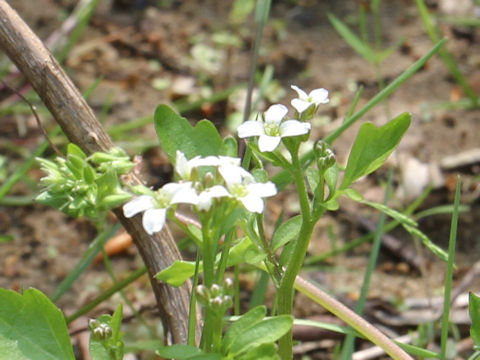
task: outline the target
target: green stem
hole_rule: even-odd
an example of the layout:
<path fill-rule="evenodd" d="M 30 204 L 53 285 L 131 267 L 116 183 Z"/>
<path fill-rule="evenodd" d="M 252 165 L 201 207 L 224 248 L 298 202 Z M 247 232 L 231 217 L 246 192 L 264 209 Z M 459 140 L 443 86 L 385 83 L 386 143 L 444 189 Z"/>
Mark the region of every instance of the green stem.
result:
<path fill-rule="evenodd" d="M 197 247 L 197 251 L 195 265 L 195 272 L 193 277 L 191 294 L 189 306 L 189 311 L 188 342 L 187 340 L 188 345 L 195 346 L 197 345 L 196 332 L 197 313 L 196 309 L 197 299 L 196 288 L 198 284 L 199 271 L 200 257 L 200 253 Z"/>
<path fill-rule="evenodd" d="M 271 250 L 268 242 L 266 238 L 263 223 L 263 214 L 257 214 L 256 219 L 257 223 L 258 233 L 263 249 L 267 256 L 264 262 L 267 269 L 269 273 L 272 277 L 272 279 L 277 285 L 279 283 L 282 276 L 281 269 L 274 255 Z"/>
<path fill-rule="evenodd" d="M 296 183 L 303 220 L 298 239 L 291 257 L 288 262 L 278 290 L 278 312 L 280 315 L 287 314 L 291 314 L 293 306 L 294 286 L 295 279 L 302 266 L 312 232 L 314 223 L 311 220 L 311 215 L 309 199 L 303 175 L 301 164 L 298 158 L 298 152 L 291 152 L 293 169 L 292 173 Z M 282 359 L 292 359 L 292 333 L 290 330 L 286 335 L 281 338 L 279 342 L 280 354 Z"/>
<path fill-rule="evenodd" d="M 219 263 L 217 268 L 216 279 L 217 284 L 221 284 L 224 278 L 225 270 L 226 269 L 229 252 L 232 242 L 234 238 L 234 229 L 230 230 L 225 234 L 225 238 Z"/>
<path fill-rule="evenodd" d="M 209 230 L 209 226 L 202 221 L 202 251 L 203 261 L 204 283 L 205 286 L 210 287 L 214 282 L 214 266 L 215 266 L 214 262 L 213 239 L 211 239 Z"/>
<path fill-rule="evenodd" d="M 207 214 L 201 221 L 202 225 L 202 252 L 203 262 L 204 284 L 208 289 L 212 286 L 215 280 L 215 274 L 214 276 L 216 246 L 215 241 L 217 239 L 212 238 L 211 220 L 211 214 Z M 207 352 L 211 352 L 215 351 L 215 336 L 218 332 L 216 328 L 218 321 L 216 320 L 217 314 L 208 304 L 205 309 L 205 318 L 201 344 L 202 348 Z"/>

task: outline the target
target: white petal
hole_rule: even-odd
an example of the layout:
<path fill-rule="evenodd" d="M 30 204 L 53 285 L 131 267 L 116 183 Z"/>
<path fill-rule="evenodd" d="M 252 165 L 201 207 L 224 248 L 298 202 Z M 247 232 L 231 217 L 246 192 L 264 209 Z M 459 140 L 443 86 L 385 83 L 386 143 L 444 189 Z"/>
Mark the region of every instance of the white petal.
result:
<path fill-rule="evenodd" d="M 275 184 L 271 182 L 266 182 L 268 183 L 256 183 L 248 185 L 248 188 L 249 194 L 254 195 L 258 197 L 268 197 L 273 196 L 277 194 L 277 190 Z"/>
<path fill-rule="evenodd" d="M 241 162 L 241 159 L 227 156 L 219 156 L 219 165 L 222 166 L 227 165 L 240 166 Z"/>
<path fill-rule="evenodd" d="M 304 91 L 298 87 L 294 85 L 291 85 L 291 88 L 297 92 L 299 98 L 302 99 L 307 99 L 308 97 L 308 96 L 305 91 Z"/>
<path fill-rule="evenodd" d="M 176 154 L 175 169 L 177 173 L 182 179 L 186 180 L 190 178 L 191 168 L 187 159 L 186 158 L 184 153 L 178 150 L 177 150 Z"/>
<path fill-rule="evenodd" d="M 282 137 L 295 136 L 302 135 L 308 133 L 311 127 L 311 124 L 298 121 L 299 120 L 290 120 L 283 122 L 280 127 L 280 132 Z"/>
<path fill-rule="evenodd" d="M 288 112 L 288 108 L 284 105 L 280 104 L 275 104 L 273 105 L 272 105 L 266 110 L 264 114 L 265 118 L 265 122 L 270 123 L 280 123 L 285 116 Z"/>
<path fill-rule="evenodd" d="M 196 208 L 201 211 L 209 211 L 213 203 L 213 199 L 210 197 L 204 197 L 204 198 L 200 196 L 200 198 L 197 204 L 196 203 Z"/>
<path fill-rule="evenodd" d="M 281 137 L 277 136 L 278 137 L 274 137 L 266 135 L 261 135 L 258 142 L 259 150 L 262 152 L 271 152 L 275 150 L 278 146 L 281 140 Z"/>
<path fill-rule="evenodd" d="M 146 232 L 151 235 L 156 232 L 162 230 L 166 220 L 166 215 L 167 209 L 149 209 L 144 213 L 142 221 L 143 226 Z"/>
<path fill-rule="evenodd" d="M 199 200 L 197 204 L 197 208 L 200 210 L 209 210 L 212 205 L 212 200 L 215 198 L 225 197 L 230 196 L 230 195 L 226 188 L 220 185 L 216 185 L 203 191 L 199 196 Z"/>
<path fill-rule="evenodd" d="M 230 195 L 227 189 L 223 186 L 219 185 L 215 185 L 214 187 L 208 188 L 201 193 L 200 196 L 204 195 L 208 196 L 212 198 L 216 198 L 228 196 Z"/>
<path fill-rule="evenodd" d="M 304 112 L 307 109 L 312 105 L 313 105 L 313 103 L 296 98 L 291 100 L 291 105 L 300 113 Z"/>
<path fill-rule="evenodd" d="M 264 134 L 264 126 L 263 122 L 259 121 L 250 120 L 243 123 L 237 128 L 238 136 L 241 138 L 249 137 L 254 136 L 259 136 Z"/>
<path fill-rule="evenodd" d="M 264 208 L 264 204 L 263 199 L 254 195 L 246 195 L 248 196 L 239 199 L 247 210 L 251 212 L 260 213 L 262 213 Z"/>
<path fill-rule="evenodd" d="M 184 186 L 179 187 L 175 193 L 173 195 L 171 199 L 170 204 L 186 203 L 189 204 L 197 204 L 198 202 L 198 196 L 194 188 L 193 188 L 191 183 L 187 183 L 183 184 L 179 184 Z"/>
<path fill-rule="evenodd" d="M 203 166 L 218 166 L 220 162 L 220 159 L 216 156 L 208 156 L 204 158 L 198 157 L 197 157 L 189 161 L 190 165 L 190 166 L 194 167 Z"/>
<path fill-rule="evenodd" d="M 328 99 L 329 91 L 323 88 L 318 88 L 320 89 L 316 89 L 310 92 L 309 97 L 311 97 L 314 103 L 318 105 L 319 104 L 324 104 L 329 102 L 329 97 Z"/>
<path fill-rule="evenodd" d="M 248 176 L 252 177 L 251 176 L 247 171 L 242 168 L 238 166 L 228 165 L 223 166 L 219 167 L 219 171 L 226 183 L 228 187 L 229 186 L 233 184 L 238 184 L 242 183 L 242 179 Z"/>
<path fill-rule="evenodd" d="M 165 192 L 163 193 L 169 194 L 173 196 L 176 192 L 183 188 L 187 185 L 190 184 L 191 187 L 191 182 L 180 183 L 172 182 L 170 183 L 168 183 L 163 186 L 157 191 Z"/>
<path fill-rule="evenodd" d="M 124 215 L 125 217 L 130 218 L 139 213 L 149 209 L 152 209 L 154 206 L 152 197 L 148 195 L 143 195 L 138 197 L 137 197 L 130 201 L 125 204 L 124 203 L 123 209 Z"/>

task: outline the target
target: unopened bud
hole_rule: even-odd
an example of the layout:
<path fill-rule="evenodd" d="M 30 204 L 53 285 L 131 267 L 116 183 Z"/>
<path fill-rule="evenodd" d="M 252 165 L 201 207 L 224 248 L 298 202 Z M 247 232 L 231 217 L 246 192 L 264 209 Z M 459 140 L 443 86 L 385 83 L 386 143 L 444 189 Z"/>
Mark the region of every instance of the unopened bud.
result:
<path fill-rule="evenodd" d="M 213 174 L 211 172 L 207 172 L 204 177 L 204 184 L 206 188 L 214 186 L 215 182 L 215 178 Z"/>
<path fill-rule="evenodd" d="M 93 319 L 89 319 L 88 324 L 89 328 L 92 330 L 93 330 L 99 326 L 101 324 L 97 321 L 99 320 Z"/>
<path fill-rule="evenodd" d="M 325 142 L 321 140 L 316 142 L 313 148 L 314 155 L 316 159 L 319 171 L 323 173 L 326 170 L 335 164 L 336 160 L 335 154 L 333 152 L 328 146 L 329 145 Z"/>
<path fill-rule="evenodd" d="M 210 288 L 211 296 L 214 297 L 215 297 L 221 294 L 222 292 L 222 288 L 217 284 L 212 284 Z"/>
<path fill-rule="evenodd" d="M 226 293 L 230 293 L 228 292 L 233 289 L 234 283 L 234 281 L 230 278 L 225 278 L 223 283 L 224 289 Z"/>
<path fill-rule="evenodd" d="M 211 297 L 210 292 L 206 286 L 202 285 L 198 285 L 196 288 L 196 292 L 198 301 L 203 305 L 206 305 L 209 301 Z"/>
<path fill-rule="evenodd" d="M 223 300 L 222 296 L 217 296 L 209 301 L 209 305 L 213 308 L 215 309 L 219 309 L 223 307 Z"/>
<path fill-rule="evenodd" d="M 232 297 L 228 295 L 224 295 L 223 298 L 223 305 L 225 308 L 226 309 L 230 308 L 233 304 L 233 302 Z"/>

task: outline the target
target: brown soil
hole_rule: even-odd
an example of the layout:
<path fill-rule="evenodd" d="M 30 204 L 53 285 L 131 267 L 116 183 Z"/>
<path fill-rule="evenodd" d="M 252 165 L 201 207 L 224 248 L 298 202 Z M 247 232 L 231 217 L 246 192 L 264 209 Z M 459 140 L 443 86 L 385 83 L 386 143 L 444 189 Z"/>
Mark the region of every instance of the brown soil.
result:
<path fill-rule="evenodd" d="M 170 103 L 184 94 L 171 88 L 183 81 L 194 85 L 184 87 L 184 93 L 197 98 L 207 85 L 214 93 L 248 80 L 249 50 L 253 36 L 253 22 L 236 27 L 228 23 L 230 2 L 209 0 L 195 2 L 165 1 L 171 6 L 161 8 L 151 0 L 145 8 L 137 8 L 129 2 L 110 0 L 101 3 L 85 33 L 66 58 L 65 67 L 83 92 L 101 76 L 102 80 L 89 101 L 107 128 L 153 114 L 157 104 Z M 460 216 L 456 281 L 477 261 L 480 248 L 479 158 L 468 164 L 447 169 L 438 167 L 446 157 L 479 148 L 480 123 L 478 110 L 448 110 L 437 106 L 463 95 L 438 55 L 390 97 L 387 104 L 378 106 L 334 143 L 334 148 L 340 162 L 345 163 L 354 137 L 362 121 L 371 121 L 378 125 L 403 112 L 412 113 L 412 126 L 387 165 L 395 168 L 395 188 L 400 189 L 413 182 L 421 188 L 429 181 L 404 165 L 415 158 L 424 167 L 436 168 L 435 187 L 421 208 L 452 204 L 455 174 L 461 174 L 464 183 L 462 201 L 471 208 Z M 317 139 L 340 124 L 354 96 L 354 89 L 363 84 L 364 90 L 358 109 L 379 91 L 376 69 L 354 52 L 340 37 L 329 23 L 326 14 L 332 12 L 341 19 L 355 19 L 358 3 L 353 1 L 301 1 L 293 5 L 286 1 L 274 2 L 270 22 L 266 29 L 259 64 L 260 70 L 271 64 L 275 70 L 274 76 L 287 91 L 280 101 L 286 103 L 295 95 L 289 88 L 292 83 L 307 89 L 326 87 L 331 93 L 331 104 L 321 112 L 327 123 L 314 129 L 312 138 Z M 0 287 L 18 290 L 33 286 L 51 295 L 80 258 L 96 234 L 94 227 L 84 220 L 71 219 L 54 210 L 36 204 L 23 207 L 0 205 L 0 234 L 12 235 L 13 241 L 1 244 Z M 430 49 L 432 44 L 425 32 L 413 0 L 393 0 L 384 3 L 382 10 L 383 47 L 392 46 L 404 37 L 403 45 L 382 63 L 379 70 L 387 84 Z M 443 283 L 444 265 L 425 251 L 427 280 L 415 269 L 403 266 L 407 261 L 384 249 L 372 284 L 370 297 L 388 302 L 439 293 Z M 348 300 L 358 295 L 370 247 L 366 243 L 351 252 L 332 258 L 321 266 L 308 266 L 306 275 Z M 21 165 L 26 152 L 31 152 L 43 138 L 30 113 L 3 116 L 0 132 L 1 154 L 7 156 L 9 172 Z M 327 216 L 318 228 L 310 248 L 310 255 L 317 255 L 331 249 L 331 237 L 326 230 L 330 229 L 339 245 L 347 243 L 366 231 L 351 214 L 376 221 L 377 214 L 345 200 L 345 211 Z M 11 0 L 11 4 L 43 40 L 62 25 L 62 17 L 71 11 L 76 1 L 37 0 L 34 7 L 31 1 Z M 447 48 L 454 56 L 462 72 L 475 90 L 480 89 L 478 29 L 458 29 L 442 23 L 442 30 L 449 38 Z M 133 154 L 144 150 L 148 165 L 148 182 L 155 186 L 168 180 L 168 168 L 156 147 L 153 125 L 149 124 L 129 133 L 118 143 Z M 240 35 L 241 47 L 226 47 L 221 68 L 210 73 L 194 62 L 190 51 L 193 39 L 213 46 L 212 34 L 228 30 Z M 110 283 L 105 267 L 100 263 L 91 267 L 57 304 L 65 311 L 70 312 L 82 306 Z M 437 215 L 420 220 L 420 228 L 445 250 L 448 246 L 450 215 Z M 231 102 L 221 102 L 188 112 L 186 116 L 193 121 L 208 117 L 226 133 L 225 118 L 235 110 Z M 356 184 L 369 200 L 382 201 L 386 172 L 382 170 Z M 112 260 L 115 271 L 121 274 L 138 267 L 141 261 L 133 248 Z M 30 195 L 42 174 L 33 168 L 29 173 L 30 180 L 19 182 L 9 195 Z M 127 293 L 134 302 L 148 295 L 148 284 L 144 280 Z M 321 310 L 300 299 L 297 314 L 308 317 Z M 409 234 L 396 230 L 393 235 L 407 247 L 415 247 Z M 402 208 L 411 201 L 397 193 L 392 205 Z M 42 118 L 48 128 L 53 128 L 53 120 L 43 111 Z M 281 205 L 273 200 L 270 209 L 274 214 Z M 467 290 L 479 290 L 479 281 L 470 284 Z M 159 89 L 155 87 L 161 80 L 167 85 Z M 293 206 L 287 209 L 289 216 L 297 210 Z M 102 310 L 110 308 L 107 302 Z"/>

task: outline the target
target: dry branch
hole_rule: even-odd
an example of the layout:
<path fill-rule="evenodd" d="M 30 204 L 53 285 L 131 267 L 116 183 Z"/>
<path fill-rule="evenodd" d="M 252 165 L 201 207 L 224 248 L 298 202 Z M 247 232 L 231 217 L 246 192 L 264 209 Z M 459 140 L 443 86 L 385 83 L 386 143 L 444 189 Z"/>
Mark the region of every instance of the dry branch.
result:
<path fill-rule="evenodd" d="M 97 120 L 93 112 L 74 85 L 42 42 L 7 3 L 5 0 L 0 0 L 0 46 L 28 80 L 71 142 L 76 144 L 89 154 L 96 151 L 106 151 L 113 146 L 111 139 Z M 190 285 L 174 288 L 156 281 L 153 276 L 159 271 L 167 267 L 181 257 L 175 242 L 167 228 L 157 235 L 152 237 L 145 233 L 142 226 L 140 216 L 129 219 L 125 218 L 121 210 L 117 208 L 114 212 L 132 237 L 148 269 L 150 279 L 162 317 L 162 321 L 171 334 L 174 343 L 186 343 L 188 330 L 188 317 Z M 140 180 L 132 175 L 131 180 L 132 184 L 139 184 Z"/>

